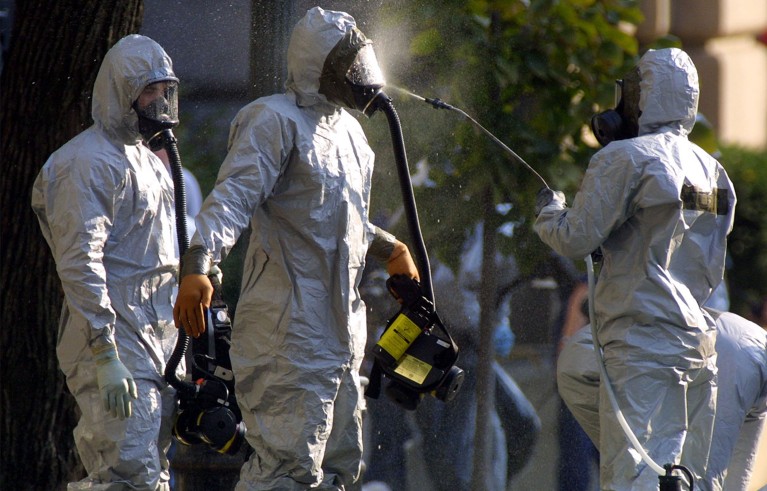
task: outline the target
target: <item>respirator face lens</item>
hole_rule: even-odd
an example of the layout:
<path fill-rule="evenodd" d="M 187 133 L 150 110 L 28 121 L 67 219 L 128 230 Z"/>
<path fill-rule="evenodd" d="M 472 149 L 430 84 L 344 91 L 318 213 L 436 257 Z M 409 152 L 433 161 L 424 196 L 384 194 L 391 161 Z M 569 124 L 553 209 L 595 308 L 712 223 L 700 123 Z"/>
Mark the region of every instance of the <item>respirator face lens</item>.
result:
<path fill-rule="evenodd" d="M 320 75 L 319 93 L 325 96 L 332 103 L 361 111 L 368 117 L 374 112 L 377 106 L 372 103 L 382 91 L 385 84 L 385 80 L 377 61 L 372 43 L 356 28 L 352 28 L 340 39 L 327 56 Z"/>
<path fill-rule="evenodd" d="M 380 88 L 385 85 L 385 80 L 378 64 L 377 59 L 372 44 L 368 43 L 363 46 L 358 52 L 356 57 L 346 74 L 346 78 L 352 85 L 362 87 L 373 87 Z"/>
<path fill-rule="evenodd" d="M 174 126 L 178 123 L 178 101 L 177 94 L 178 84 L 174 81 L 161 81 L 149 85 L 144 88 L 136 102 L 136 110 L 140 117 L 165 125 Z"/>
<path fill-rule="evenodd" d="M 346 73 L 345 78 L 350 90 L 354 103 L 353 107 L 362 112 L 369 117 L 376 110 L 376 106 L 372 104 L 385 85 L 385 81 L 379 66 L 371 44 L 367 43 L 358 51 L 354 61 Z"/>

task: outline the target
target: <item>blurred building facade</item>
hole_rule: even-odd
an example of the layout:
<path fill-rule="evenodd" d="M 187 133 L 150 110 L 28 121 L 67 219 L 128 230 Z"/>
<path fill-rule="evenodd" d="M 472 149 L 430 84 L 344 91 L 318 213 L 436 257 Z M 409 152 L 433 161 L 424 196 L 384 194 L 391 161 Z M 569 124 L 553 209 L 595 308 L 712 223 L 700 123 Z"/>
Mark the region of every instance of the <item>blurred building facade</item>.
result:
<path fill-rule="evenodd" d="M 636 36 L 643 45 L 670 34 L 679 38 L 698 69 L 701 89 L 700 111 L 711 121 L 723 143 L 739 145 L 753 149 L 767 149 L 767 46 L 758 40 L 758 36 L 767 30 L 767 0 L 641 0 L 640 4 L 645 15 L 645 21 L 638 28 Z"/>
<path fill-rule="evenodd" d="M 319 2 L 303 0 L 285 0 L 277 3 L 267 0 L 229 0 L 222 2 L 199 0 L 145 0 L 145 18 L 141 32 L 157 40 L 171 56 L 187 91 L 197 94 L 213 91 L 231 98 L 247 100 L 263 94 L 252 94 L 254 86 L 280 90 L 285 77 L 284 48 L 291 27 L 304 11 Z M 767 44 L 758 40 L 767 33 L 767 0 L 638 0 L 646 19 L 635 31 L 642 46 L 668 34 L 678 37 L 698 68 L 701 84 L 701 110 L 714 125 L 723 143 L 740 145 L 752 149 L 767 149 Z M 356 2 L 348 0 L 327 0 L 321 4 L 327 8 L 350 11 L 364 25 L 383 1 Z M 14 0 L 0 0 L 0 50 L 7 50 L 15 4 Z M 259 15 L 259 11 L 276 8 L 283 14 L 278 17 Z"/>

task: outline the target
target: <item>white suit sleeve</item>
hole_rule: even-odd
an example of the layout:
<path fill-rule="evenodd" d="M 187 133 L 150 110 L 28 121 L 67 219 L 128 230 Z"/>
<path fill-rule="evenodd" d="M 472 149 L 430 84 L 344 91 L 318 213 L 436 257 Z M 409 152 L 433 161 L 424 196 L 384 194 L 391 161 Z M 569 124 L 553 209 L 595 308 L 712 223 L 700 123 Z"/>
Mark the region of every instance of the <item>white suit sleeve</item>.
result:
<path fill-rule="evenodd" d="M 611 232 L 621 225 L 632 213 L 633 196 L 636 191 L 636 180 L 634 168 L 629 158 L 609 149 L 616 145 L 612 144 L 593 157 L 571 207 L 562 209 L 554 206 L 544 207 L 534 225 L 534 229 L 541 239 L 559 254 L 574 259 L 581 259 L 592 253 L 601 245 Z"/>
<path fill-rule="evenodd" d="M 106 282 L 106 272 L 103 260 L 107 243 L 126 185 L 125 180 L 130 176 L 120 176 L 106 162 L 90 161 L 79 165 L 69 166 L 68 171 L 46 179 L 43 171 L 35 184 L 33 204 L 40 219 L 44 235 L 52 250 L 69 308 L 85 318 L 91 330 L 91 344 L 111 344 L 115 319 L 115 313 L 112 307 Z"/>
<path fill-rule="evenodd" d="M 280 175 L 282 168 L 292 150 L 293 140 L 289 130 L 283 127 L 282 120 L 277 114 L 251 104 L 240 111 L 231 124 L 227 155 L 220 169 L 215 187 L 204 201 L 202 208 L 195 220 L 196 232 L 191 245 L 203 245 L 211 255 L 215 264 L 224 259 L 241 234 L 247 227 L 256 210 L 270 195 Z"/>

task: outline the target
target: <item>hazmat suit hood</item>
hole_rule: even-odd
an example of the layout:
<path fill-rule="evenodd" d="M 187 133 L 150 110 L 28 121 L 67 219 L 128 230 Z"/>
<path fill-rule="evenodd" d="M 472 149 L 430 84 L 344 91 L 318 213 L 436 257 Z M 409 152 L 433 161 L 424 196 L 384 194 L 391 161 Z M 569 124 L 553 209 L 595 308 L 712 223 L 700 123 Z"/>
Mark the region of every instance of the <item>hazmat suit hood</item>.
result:
<path fill-rule="evenodd" d="M 323 10 L 319 7 L 314 7 L 299 21 L 292 32 L 287 55 L 288 75 L 286 87 L 295 94 L 299 106 L 310 106 L 322 102 L 328 102 L 327 98 L 319 93 L 320 79 L 325 61 L 331 51 L 343 37 L 357 26 L 353 17 L 343 12 Z"/>
<path fill-rule="evenodd" d="M 173 71 L 171 60 L 161 46 L 150 38 L 139 35 L 129 35 L 118 42 L 107 52 L 97 76 L 93 91 L 92 116 L 95 125 L 122 144 L 133 145 L 141 140 L 138 124 L 138 115 L 132 106 L 147 85 L 161 81 L 178 81 Z"/>
<path fill-rule="evenodd" d="M 655 50 L 648 50 L 641 58 L 638 65 L 641 78 L 639 108 L 641 112 L 639 119 L 639 135 L 654 133 L 663 127 L 668 127 L 681 136 L 688 135 L 694 126 L 698 107 L 699 95 L 699 86 L 697 70 L 689 56 L 682 50 L 674 48 Z"/>

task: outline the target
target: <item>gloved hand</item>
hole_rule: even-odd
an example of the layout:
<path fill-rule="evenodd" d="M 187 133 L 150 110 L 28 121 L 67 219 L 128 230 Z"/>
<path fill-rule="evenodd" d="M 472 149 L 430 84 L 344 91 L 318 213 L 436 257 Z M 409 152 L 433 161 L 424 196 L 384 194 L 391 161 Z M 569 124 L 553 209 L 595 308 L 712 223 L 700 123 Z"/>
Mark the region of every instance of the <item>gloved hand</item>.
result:
<path fill-rule="evenodd" d="M 535 210 L 535 214 L 536 218 L 540 213 L 542 209 L 552 203 L 557 203 L 564 207 L 565 203 L 565 195 L 560 191 L 555 191 L 547 187 L 543 187 L 538 193 L 536 197 Z"/>
<path fill-rule="evenodd" d="M 130 372 L 119 359 L 115 345 L 111 344 L 93 350 L 97 373 L 97 382 L 105 410 L 111 413 L 113 417 L 118 417 L 123 420 L 131 416 L 132 412 L 131 399 L 137 399 L 137 387 Z"/>
<path fill-rule="evenodd" d="M 187 335 L 194 337 L 198 337 L 205 332 L 205 323 L 204 308 L 210 307 L 213 291 L 213 287 L 208 277 L 203 274 L 187 274 L 182 279 L 179 288 L 177 299 L 174 306 L 173 315 L 176 328 L 184 328 Z"/>
<path fill-rule="evenodd" d="M 391 254 L 387 261 L 386 265 L 389 276 L 393 276 L 399 274 L 405 275 L 418 281 L 420 281 L 419 273 L 409 252 L 408 248 L 404 243 L 397 241 Z"/>

